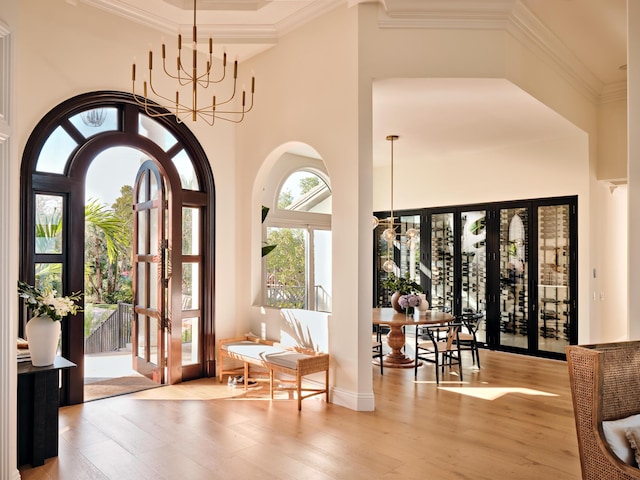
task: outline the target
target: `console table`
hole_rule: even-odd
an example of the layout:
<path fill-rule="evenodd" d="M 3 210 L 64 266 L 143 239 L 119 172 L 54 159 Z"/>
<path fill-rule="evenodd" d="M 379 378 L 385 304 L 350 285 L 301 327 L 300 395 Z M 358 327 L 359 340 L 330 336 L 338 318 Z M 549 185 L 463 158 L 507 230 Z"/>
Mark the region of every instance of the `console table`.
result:
<path fill-rule="evenodd" d="M 43 465 L 45 459 L 58 455 L 58 419 L 60 370 L 77 366 L 64 358 L 57 356 L 53 365 L 42 367 L 35 367 L 29 362 L 18 363 L 17 420 L 17 441 L 18 465 L 31 464 L 33 467 Z"/>

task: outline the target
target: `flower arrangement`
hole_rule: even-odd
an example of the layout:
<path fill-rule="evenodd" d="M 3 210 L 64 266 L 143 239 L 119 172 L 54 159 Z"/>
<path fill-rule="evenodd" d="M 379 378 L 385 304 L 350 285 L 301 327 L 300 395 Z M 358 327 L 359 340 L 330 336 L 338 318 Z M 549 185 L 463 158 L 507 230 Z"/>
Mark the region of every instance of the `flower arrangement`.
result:
<path fill-rule="evenodd" d="M 60 321 L 69 314 L 75 314 L 81 310 L 80 306 L 76 303 L 81 299 L 82 295 L 79 291 L 70 295 L 62 297 L 56 297 L 56 291 L 52 289 L 40 289 L 19 280 L 18 285 L 18 295 L 25 300 L 28 307 L 37 315 L 45 315 L 56 321 Z"/>
<path fill-rule="evenodd" d="M 398 300 L 399 305 L 406 309 L 410 307 L 412 308 L 417 307 L 421 304 L 422 300 L 420 296 L 415 294 L 406 294 L 401 296 Z"/>

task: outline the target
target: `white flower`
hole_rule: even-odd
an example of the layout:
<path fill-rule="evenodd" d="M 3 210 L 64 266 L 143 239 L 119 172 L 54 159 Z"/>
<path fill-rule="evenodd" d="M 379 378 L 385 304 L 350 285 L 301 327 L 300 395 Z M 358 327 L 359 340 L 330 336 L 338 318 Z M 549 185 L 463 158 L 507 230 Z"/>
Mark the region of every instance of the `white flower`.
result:
<path fill-rule="evenodd" d="M 56 290 L 47 290 L 43 291 L 24 282 L 18 281 L 18 292 L 20 297 L 25 299 L 31 310 L 38 315 L 47 315 L 53 320 L 58 321 L 69 314 L 76 314 L 80 309 L 76 303 L 81 297 L 81 293 L 77 292 L 65 297 L 56 297 Z"/>

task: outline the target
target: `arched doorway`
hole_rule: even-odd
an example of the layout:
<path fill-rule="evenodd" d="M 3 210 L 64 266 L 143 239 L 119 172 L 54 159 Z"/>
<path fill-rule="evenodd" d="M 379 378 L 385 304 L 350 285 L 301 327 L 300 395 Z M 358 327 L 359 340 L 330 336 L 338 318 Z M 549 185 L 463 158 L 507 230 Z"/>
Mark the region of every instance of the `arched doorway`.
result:
<path fill-rule="evenodd" d="M 157 319 L 158 336 L 165 347 L 157 357 L 151 375 L 157 381 L 170 384 L 214 374 L 213 281 L 214 257 L 214 184 L 210 167 L 202 147 L 185 125 L 176 123 L 171 117 L 148 117 L 129 94 L 117 92 L 92 92 L 69 99 L 51 110 L 38 124 L 27 142 L 21 166 L 21 279 L 35 285 L 44 275 L 52 275 L 62 294 L 84 290 L 85 177 L 93 159 L 105 152 L 122 147 L 139 153 L 144 172 L 155 171 L 159 173 L 153 192 L 150 181 L 138 190 L 139 195 L 133 202 L 136 239 L 146 239 L 136 244 L 133 259 L 156 267 L 136 267 L 140 271 L 134 273 L 135 311 L 133 317 L 133 335 L 151 331 L 150 318 Z M 61 404 L 74 404 L 83 402 L 84 338 L 84 314 L 80 313 L 64 319 L 60 353 L 78 366 L 63 374 Z M 37 228 L 42 206 L 55 204 L 60 214 L 57 242 L 45 242 L 48 248 L 39 248 Z M 150 206 L 155 192 L 162 192 L 164 199 L 156 205 L 156 212 L 166 212 L 164 244 L 150 234 Z M 154 281 L 165 287 L 162 313 L 150 313 L 156 296 L 148 295 Z M 135 337 L 133 359 L 141 354 L 142 337 Z M 159 266 L 164 270 L 165 278 L 148 274 Z M 28 313 L 22 310 L 19 329 L 21 335 Z M 190 236 L 183 242 L 185 228 Z"/>

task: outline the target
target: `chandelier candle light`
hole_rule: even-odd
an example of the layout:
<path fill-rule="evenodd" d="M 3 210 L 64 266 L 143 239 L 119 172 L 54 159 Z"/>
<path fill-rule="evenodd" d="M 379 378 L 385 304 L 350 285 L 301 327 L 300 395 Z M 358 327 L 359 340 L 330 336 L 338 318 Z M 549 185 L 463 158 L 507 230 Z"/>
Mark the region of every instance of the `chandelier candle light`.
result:
<path fill-rule="evenodd" d="M 146 114 L 152 117 L 160 117 L 174 115 L 180 124 L 189 115 L 194 123 L 199 117 L 211 126 L 218 119 L 236 123 L 242 122 L 244 115 L 252 109 L 255 86 L 255 78 L 252 74 L 250 91 L 251 102 L 247 109 L 246 102 L 246 92 L 243 86 L 241 108 L 236 110 L 231 109 L 219 110 L 221 106 L 228 104 L 235 98 L 237 90 L 238 61 L 234 60 L 233 82 L 232 91 L 229 97 L 222 101 L 216 101 L 216 94 L 212 94 L 212 102 L 205 107 L 198 107 L 198 89 L 204 90 L 215 84 L 221 83 L 226 78 L 227 56 L 225 51 L 222 62 L 222 71 L 218 79 L 210 79 L 213 71 L 213 39 L 209 36 L 208 43 L 208 58 L 205 70 L 198 72 L 198 62 L 196 12 L 196 0 L 194 0 L 193 13 L 193 21 L 192 58 L 190 71 L 183 62 L 182 45 L 182 35 L 178 33 L 177 44 L 176 70 L 173 74 L 167 70 L 166 61 L 166 48 L 163 40 L 162 47 L 162 66 L 165 74 L 178 82 L 178 87 L 187 90 L 187 96 L 191 98 L 191 106 L 181 103 L 180 96 L 180 89 L 176 90 L 175 99 L 171 99 L 158 93 L 155 88 L 152 80 L 153 64 L 153 51 L 149 49 L 148 66 L 148 80 L 143 80 L 143 93 L 142 97 L 136 94 L 135 86 L 136 82 L 136 63 L 132 64 L 132 93 L 135 100 L 138 104 L 144 107 Z M 168 104 L 164 105 L 149 100 L 148 93 L 152 93 Z M 156 110 L 158 106 L 166 108 L 169 112 L 163 112 Z"/>
<path fill-rule="evenodd" d="M 387 223 L 387 227 L 383 232 L 381 236 L 387 243 L 387 259 L 382 266 L 382 270 L 388 273 L 393 272 L 397 267 L 393 259 L 393 244 L 397 237 L 393 205 L 394 193 L 394 142 L 400 137 L 397 135 L 387 135 L 386 140 L 390 141 L 391 146 L 390 179 L 390 217 L 383 222 L 380 222 L 374 215 L 373 224 L 374 228 L 381 223 Z M 418 232 L 415 228 L 410 228 L 405 233 L 407 243 L 410 247 L 415 248 Z"/>

